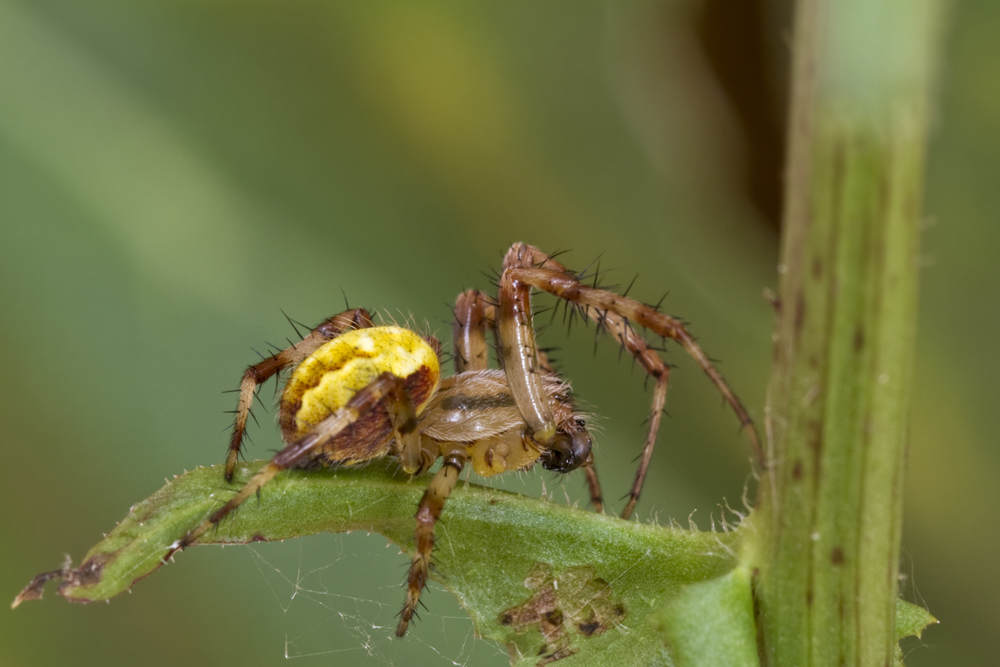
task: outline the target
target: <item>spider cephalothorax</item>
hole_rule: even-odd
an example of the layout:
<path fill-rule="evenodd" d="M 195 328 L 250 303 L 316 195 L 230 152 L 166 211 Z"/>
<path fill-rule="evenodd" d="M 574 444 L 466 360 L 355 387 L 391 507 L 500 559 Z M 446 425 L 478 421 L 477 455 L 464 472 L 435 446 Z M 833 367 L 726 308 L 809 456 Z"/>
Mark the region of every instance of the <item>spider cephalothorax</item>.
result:
<path fill-rule="evenodd" d="M 408 577 L 407 594 L 396 635 L 404 635 L 427 580 L 436 521 L 463 468 L 468 464 L 483 477 L 530 468 L 538 461 L 547 469 L 564 473 L 584 468 L 595 509 L 603 512 L 603 501 L 592 463 L 591 442 L 584 417 L 575 409 L 569 386 L 559 378 L 535 343 L 530 297 L 532 288 L 553 293 L 612 334 L 656 382 L 647 438 L 623 518 L 629 517 L 638 499 L 651 456 L 665 402 L 669 368 L 636 330 L 635 325 L 679 342 L 703 369 L 748 429 L 756 456 L 761 460 L 759 443 L 745 409 L 680 322 L 658 309 L 607 290 L 582 284 L 574 273 L 531 246 L 515 243 L 505 256 L 495 301 L 475 289 L 461 293 L 456 301 L 454 335 L 456 375 L 441 379 L 438 340 L 398 326 L 376 326 L 364 309 L 348 310 L 324 321 L 299 342 L 245 370 L 224 476 L 232 482 L 251 405 L 260 384 L 284 369 L 293 368 L 280 401 L 279 421 L 286 446 L 228 502 L 171 547 L 168 556 L 190 545 L 284 469 L 308 465 L 355 465 L 386 456 L 396 457 L 404 471 L 414 475 L 426 472 L 439 457 L 444 462 L 425 490 L 416 515 L 415 550 Z M 486 329 L 493 329 L 502 370 L 489 370 Z"/>

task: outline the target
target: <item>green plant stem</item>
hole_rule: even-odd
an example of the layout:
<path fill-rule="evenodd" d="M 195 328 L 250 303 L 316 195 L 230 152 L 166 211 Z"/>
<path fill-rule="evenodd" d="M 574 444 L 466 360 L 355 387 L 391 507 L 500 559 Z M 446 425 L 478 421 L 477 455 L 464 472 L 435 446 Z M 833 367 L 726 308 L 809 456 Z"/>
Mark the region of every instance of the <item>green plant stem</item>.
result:
<path fill-rule="evenodd" d="M 768 465 L 761 477 L 752 549 L 764 665 L 892 665 L 906 437 L 914 350 L 922 180 L 939 6 L 934 0 L 802 0 L 796 17 L 789 160 L 774 370 L 770 384 L 767 415 Z"/>

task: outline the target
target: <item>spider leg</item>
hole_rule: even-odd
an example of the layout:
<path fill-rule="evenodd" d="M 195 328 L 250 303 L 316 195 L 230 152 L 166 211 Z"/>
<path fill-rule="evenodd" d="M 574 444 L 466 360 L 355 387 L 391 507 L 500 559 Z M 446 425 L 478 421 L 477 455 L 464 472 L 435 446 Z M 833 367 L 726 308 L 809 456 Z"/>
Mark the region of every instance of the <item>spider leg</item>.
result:
<path fill-rule="evenodd" d="M 453 336 L 455 353 L 456 372 L 486 370 L 488 366 L 488 346 L 485 336 L 487 326 L 495 331 L 495 320 L 496 308 L 487 295 L 473 288 L 462 293 L 457 297 L 454 310 Z M 603 501 L 599 481 L 595 470 L 591 464 L 584 466 L 592 504 L 597 513 L 603 513 Z M 557 375 L 544 350 L 537 349 L 538 367 L 542 373 Z"/>
<path fill-rule="evenodd" d="M 488 344 L 485 337 L 485 329 L 495 329 L 495 306 L 487 295 L 474 288 L 460 294 L 454 307 L 455 319 L 453 326 L 453 343 L 455 351 L 456 373 L 488 369 Z M 539 367 L 545 372 L 556 374 L 555 368 L 551 364 L 545 351 L 538 348 Z"/>
<path fill-rule="evenodd" d="M 400 638 L 404 635 L 413 616 L 422 591 L 427 584 L 431 554 L 434 544 L 434 528 L 446 501 L 456 484 L 465 464 L 467 457 L 464 447 L 457 445 L 445 453 L 443 464 L 426 489 L 419 504 L 416 516 L 417 525 L 415 531 L 416 550 L 413 557 L 408 575 L 407 594 L 396 631 L 396 636 Z"/>
<path fill-rule="evenodd" d="M 421 440 L 418 428 L 418 417 L 410 395 L 403 379 L 390 373 L 384 373 L 374 382 L 381 382 L 387 385 L 385 392 L 388 412 L 392 423 L 393 431 L 399 454 L 401 466 L 406 473 L 415 475 L 427 470 L 434 463 L 435 457 L 421 448 Z"/>
<path fill-rule="evenodd" d="M 656 377 L 653 401 L 647 434 L 635 479 L 629 493 L 629 499 L 620 517 L 628 520 L 637 503 L 648 469 L 658 432 L 665 404 L 668 381 L 668 372 Z"/>
<path fill-rule="evenodd" d="M 530 286 L 516 279 L 511 272 L 521 266 L 535 266 L 533 248 L 522 244 L 514 244 L 505 257 L 499 282 L 498 301 L 496 312 L 495 329 L 499 356 L 514 400 L 536 443 L 544 447 L 556 436 L 556 428 L 551 407 L 545 397 L 542 375 L 546 371 L 541 367 L 532 321 L 532 313 L 530 301 Z"/>
<path fill-rule="evenodd" d="M 298 343 L 278 352 L 245 370 L 240 385 L 238 403 L 226 461 L 225 479 L 231 482 L 234 473 L 246 428 L 247 420 L 258 386 L 283 369 L 299 363 L 318 349 L 322 344 L 349 329 L 366 328 L 374 326 L 369 314 L 363 309 L 354 309 L 345 311 L 326 320 L 316 327 Z"/>
<path fill-rule="evenodd" d="M 592 461 L 583 465 L 582 468 L 585 475 L 592 506 L 596 513 L 604 513 L 603 496 L 597 472 L 593 462 Z M 543 372 L 548 374 L 557 375 L 557 373 L 551 364 L 545 351 L 541 349 L 537 349 L 538 355 L 539 367 Z"/>
<path fill-rule="evenodd" d="M 457 297 L 454 308 L 455 318 L 453 325 L 453 341 L 455 356 L 456 373 L 471 371 L 488 370 L 488 346 L 485 336 L 486 327 L 493 327 L 494 306 L 482 292 L 472 289 L 462 293 Z"/>
<path fill-rule="evenodd" d="M 585 473 L 592 504 L 596 513 L 604 513 L 603 497 L 598 477 L 595 469 L 593 463 L 583 466 L 584 473 Z"/>
<path fill-rule="evenodd" d="M 543 290 L 572 303 L 584 314 L 611 333 L 636 359 L 656 382 L 649 429 L 640 465 L 623 518 L 630 515 L 639 496 L 660 423 L 670 368 L 632 327 L 636 325 L 649 329 L 659 336 L 677 341 L 699 365 L 723 396 L 747 431 L 758 465 L 764 466 L 764 457 L 758 436 L 747 411 L 711 362 L 680 321 L 638 301 L 600 288 L 584 285 L 566 268 L 535 248 L 516 243 L 505 257 L 500 285 L 497 328 L 510 342 L 501 349 L 508 377 L 523 376 L 517 388 L 510 382 L 514 396 L 537 440 L 547 434 L 552 415 L 547 406 L 539 409 L 541 390 L 534 333 L 531 325 L 530 288 Z"/>
<path fill-rule="evenodd" d="M 175 553 L 191 545 L 207 530 L 218 524 L 245 501 L 259 492 L 262 487 L 280 472 L 314 456 L 332 439 L 361 418 L 388 397 L 387 407 L 395 432 L 409 441 L 415 440 L 419 449 L 419 435 L 416 430 L 416 419 L 406 414 L 397 414 L 398 399 L 392 397 L 400 391 L 407 393 L 402 379 L 386 371 L 353 395 L 346 405 L 316 425 L 305 435 L 285 447 L 248 482 L 244 485 L 236 495 L 204 521 L 171 546 L 164 559 L 168 559 Z M 383 455 L 379 452 L 374 452 L 372 458 Z M 412 416 L 412 403 L 410 403 L 410 413 Z"/>

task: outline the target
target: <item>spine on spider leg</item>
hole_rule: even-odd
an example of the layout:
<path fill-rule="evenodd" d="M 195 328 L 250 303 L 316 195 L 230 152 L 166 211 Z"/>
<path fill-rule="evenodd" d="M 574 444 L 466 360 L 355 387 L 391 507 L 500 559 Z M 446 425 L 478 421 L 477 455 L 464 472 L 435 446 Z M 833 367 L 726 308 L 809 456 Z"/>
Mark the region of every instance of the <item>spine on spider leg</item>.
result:
<path fill-rule="evenodd" d="M 796 22 L 789 163 L 774 368 L 768 397 L 769 462 L 761 478 L 748 546 L 759 612 L 757 618 L 763 665 L 888 665 L 893 663 L 905 444 L 915 336 L 921 186 L 940 3 L 935 0 L 805 0 L 799 4 Z"/>
<path fill-rule="evenodd" d="M 659 356 L 633 328 L 632 323 L 648 329 L 660 336 L 677 341 L 703 370 L 731 407 L 746 430 L 756 461 L 763 467 L 764 457 L 758 436 L 748 413 L 733 391 L 695 340 L 686 330 L 681 321 L 634 300 L 603 289 L 581 285 L 575 277 L 562 271 L 540 268 L 513 268 L 505 272 L 505 277 L 511 284 L 535 287 L 570 301 L 583 313 L 582 318 L 595 320 L 597 333 L 605 329 L 628 349 L 638 363 L 659 382 L 669 372 L 668 367 Z"/>
<path fill-rule="evenodd" d="M 458 450 L 446 455 L 441 469 L 436 474 L 422 496 L 416 515 L 415 543 L 416 547 L 407 579 L 407 594 L 396 631 L 396 637 L 403 637 L 420 601 L 420 596 L 428 581 L 431 554 L 435 543 L 434 530 L 443 508 L 463 469 L 465 460 L 465 452 Z"/>
<path fill-rule="evenodd" d="M 251 409 L 258 384 L 264 379 L 275 373 L 280 364 L 276 357 L 272 357 L 255 366 L 251 366 L 247 368 L 241 381 L 235 420 L 230 440 L 225 469 L 225 477 L 227 481 L 232 481 L 234 471 L 238 461 L 243 439 L 246 433 L 247 417 L 252 415 Z"/>

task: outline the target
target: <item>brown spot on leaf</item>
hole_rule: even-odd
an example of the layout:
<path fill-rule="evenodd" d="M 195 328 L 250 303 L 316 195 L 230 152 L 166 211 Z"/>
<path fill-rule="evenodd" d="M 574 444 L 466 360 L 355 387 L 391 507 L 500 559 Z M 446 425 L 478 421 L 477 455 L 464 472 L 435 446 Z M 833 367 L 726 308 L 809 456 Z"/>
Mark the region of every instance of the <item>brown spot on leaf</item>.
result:
<path fill-rule="evenodd" d="M 801 480 L 803 473 L 803 464 L 801 460 L 796 460 L 792 470 L 792 475 L 795 480 Z"/>
<path fill-rule="evenodd" d="M 844 562 L 845 556 L 842 548 L 838 546 L 832 549 L 831 554 L 831 563 L 836 566 L 842 565 Z"/>
<path fill-rule="evenodd" d="M 60 588 L 60 590 L 67 586 L 78 587 L 90 587 L 100 582 L 105 564 L 118 553 L 116 552 L 98 554 L 81 564 L 79 568 L 70 571 L 64 575 L 64 581 Z"/>
<path fill-rule="evenodd" d="M 621 623 L 628 613 L 623 602 L 612 602 L 611 588 L 607 581 L 597 576 L 593 566 L 579 566 L 566 568 L 557 572 L 548 564 L 539 563 L 529 572 L 524 584 L 533 593 L 524 603 L 501 612 L 497 618 L 499 624 L 513 629 L 514 635 L 528 635 L 521 646 L 515 637 L 510 642 L 512 655 L 522 655 L 526 649 L 534 651 L 535 641 L 528 633 L 533 630 L 541 632 L 543 643 L 537 654 L 542 658 L 537 664 L 544 665 L 577 653 L 579 649 L 574 644 L 578 637 L 587 638 L 601 634 Z"/>
<path fill-rule="evenodd" d="M 15 599 L 11 606 L 15 608 L 24 601 L 37 599 L 41 599 L 44 586 L 48 581 L 61 578 L 62 582 L 56 591 L 68 600 L 74 602 L 89 602 L 88 598 L 68 596 L 75 589 L 81 587 L 92 587 L 100 582 L 105 564 L 115 557 L 118 551 L 104 553 L 99 553 L 86 561 L 78 568 L 72 568 L 68 559 L 62 569 L 44 573 L 37 575 Z"/>

